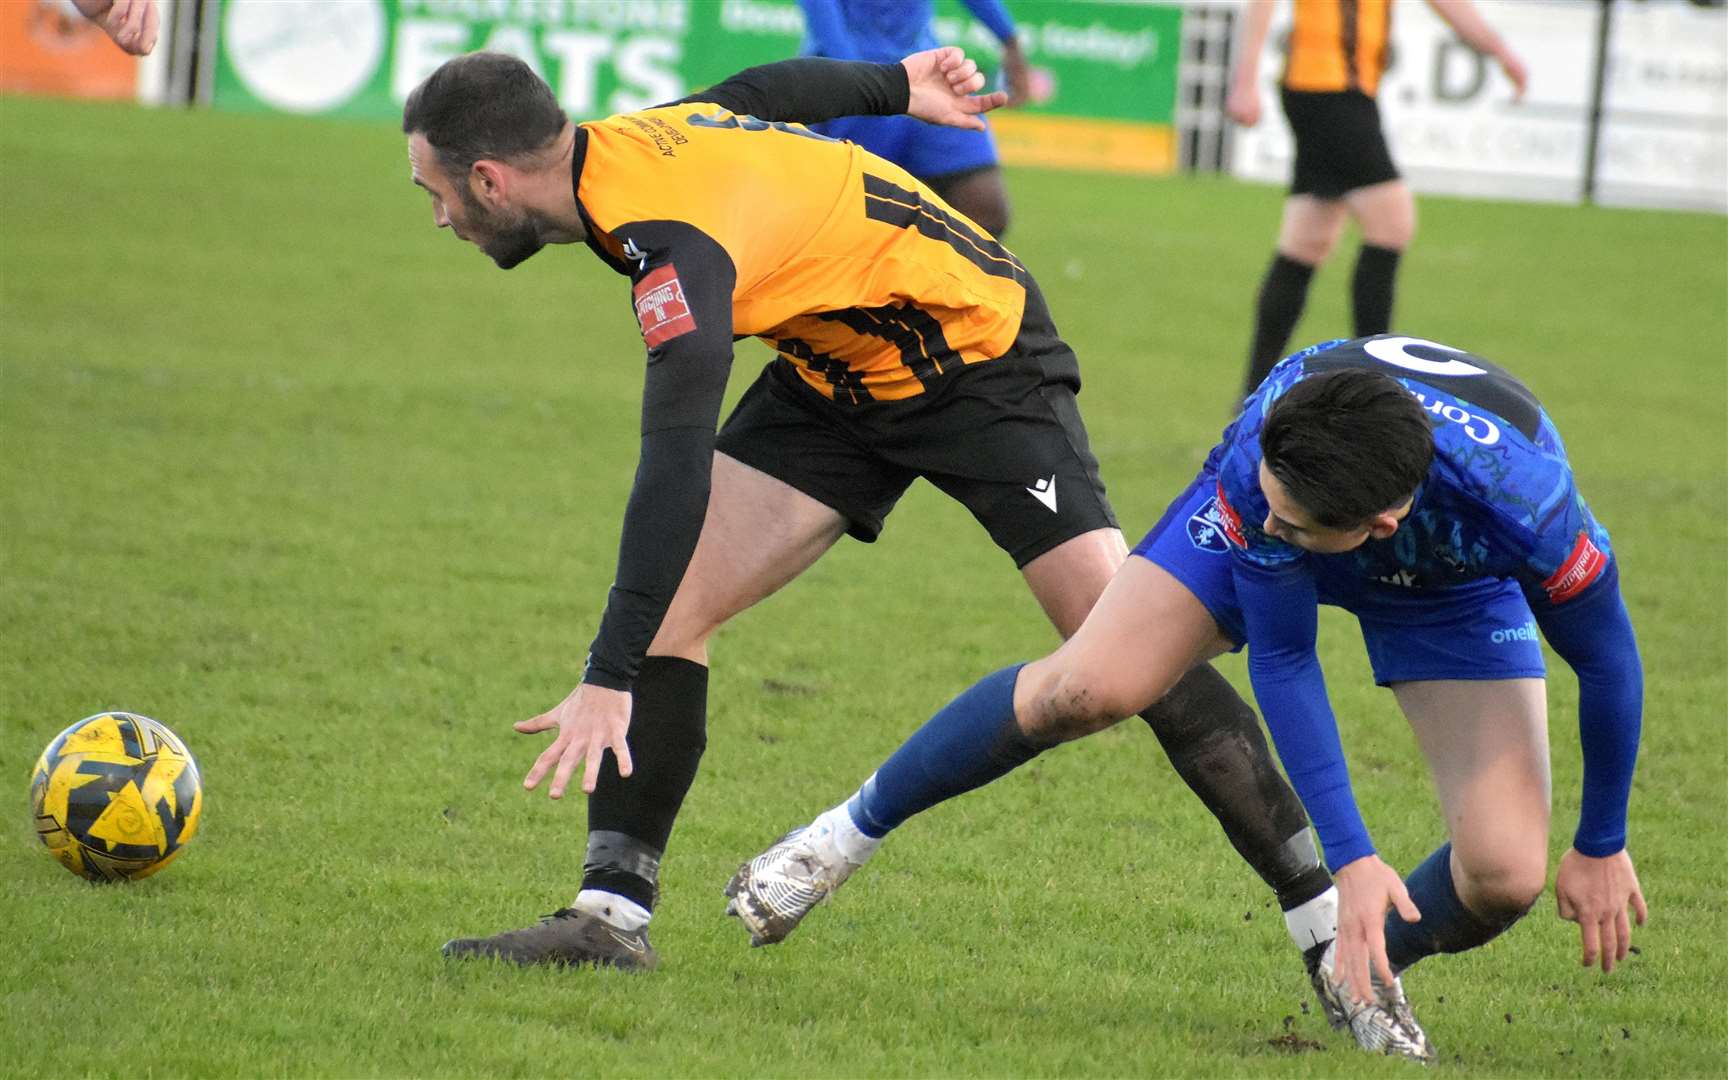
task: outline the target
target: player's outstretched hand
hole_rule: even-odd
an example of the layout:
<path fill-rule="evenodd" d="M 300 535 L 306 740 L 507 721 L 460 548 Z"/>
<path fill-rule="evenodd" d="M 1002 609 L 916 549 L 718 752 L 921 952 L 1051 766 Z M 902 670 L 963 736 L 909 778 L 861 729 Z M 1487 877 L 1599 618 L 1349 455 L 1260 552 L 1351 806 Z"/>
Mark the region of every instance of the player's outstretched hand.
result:
<path fill-rule="evenodd" d="M 122 50 L 136 56 L 146 56 L 154 49 L 159 33 L 159 14 L 154 0 L 75 0 L 75 6 L 87 17 L 95 21 Z"/>
<path fill-rule="evenodd" d="M 524 779 L 524 788 L 534 790 L 549 770 L 555 769 L 548 795 L 554 799 L 561 799 L 578 762 L 587 762 L 581 787 L 585 794 L 594 793 L 603 756 L 608 748 L 614 753 L 620 777 L 629 777 L 634 769 L 626 737 L 631 718 L 632 694 L 581 683 L 554 709 L 533 718 L 513 724 L 518 733 L 531 734 L 557 727 L 559 735 L 539 756 Z"/>
<path fill-rule="evenodd" d="M 959 47 L 949 46 L 910 55 L 901 62 L 908 74 L 910 93 L 907 114 L 927 122 L 981 131 L 985 126 L 979 115 L 1008 103 L 1008 95 L 1001 91 L 979 94 L 985 83 L 985 77 Z"/>
<path fill-rule="evenodd" d="M 1385 947 L 1384 924 L 1387 908 L 1395 906 L 1405 922 L 1416 922 L 1422 918 L 1397 873 L 1375 855 L 1368 855 L 1347 864 L 1336 873 L 1335 879 L 1339 894 L 1336 969 L 1356 1002 L 1375 1001 L 1370 975 L 1370 969 L 1389 987 L 1393 978 Z"/>
<path fill-rule="evenodd" d="M 1627 851 L 1601 858 L 1589 857 L 1572 848 L 1562 857 L 1556 879 L 1555 890 L 1559 918 L 1579 923 L 1582 943 L 1582 966 L 1589 967 L 1596 963 L 1599 955 L 1602 972 L 1610 972 L 1616 963 L 1624 961 L 1630 948 L 1631 926 L 1627 911 L 1629 904 L 1635 912 L 1637 924 L 1641 926 L 1647 922 L 1647 908 L 1633 864 Z"/>

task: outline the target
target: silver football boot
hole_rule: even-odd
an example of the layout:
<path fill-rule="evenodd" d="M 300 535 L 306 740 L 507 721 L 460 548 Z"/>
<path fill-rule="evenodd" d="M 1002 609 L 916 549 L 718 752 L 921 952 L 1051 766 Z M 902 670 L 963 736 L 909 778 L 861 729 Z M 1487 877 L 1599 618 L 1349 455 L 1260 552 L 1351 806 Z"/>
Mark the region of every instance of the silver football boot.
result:
<path fill-rule="evenodd" d="M 1395 977 L 1390 988 L 1374 977 L 1375 1000 L 1366 1004 L 1352 1001 L 1345 983 L 1335 970 L 1336 943 L 1334 939 L 1307 957 L 1310 980 L 1328 1021 L 1336 1031 L 1348 1028 L 1359 1047 L 1369 1051 L 1426 1063 L 1432 1062 L 1437 1056 L 1435 1049 L 1414 1016 L 1399 980 Z"/>
<path fill-rule="evenodd" d="M 724 888 L 729 899 L 725 914 L 738 918 L 750 932 L 752 946 L 770 945 L 784 940 L 817 905 L 827 899 L 860 865 L 847 860 L 811 826 L 793 830 L 760 854 L 743 864 Z"/>

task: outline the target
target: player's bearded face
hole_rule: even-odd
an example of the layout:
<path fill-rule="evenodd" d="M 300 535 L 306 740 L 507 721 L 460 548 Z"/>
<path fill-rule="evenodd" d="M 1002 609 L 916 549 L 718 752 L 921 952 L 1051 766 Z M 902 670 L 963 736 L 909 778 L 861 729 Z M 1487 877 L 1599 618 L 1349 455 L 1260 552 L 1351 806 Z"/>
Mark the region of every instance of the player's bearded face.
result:
<path fill-rule="evenodd" d="M 514 209 L 492 209 L 476 198 L 466 185 L 459 189 L 465 217 L 460 230 L 464 237 L 477 246 L 502 269 L 511 269 L 535 254 L 545 245 L 542 223 L 530 212 Z"/>

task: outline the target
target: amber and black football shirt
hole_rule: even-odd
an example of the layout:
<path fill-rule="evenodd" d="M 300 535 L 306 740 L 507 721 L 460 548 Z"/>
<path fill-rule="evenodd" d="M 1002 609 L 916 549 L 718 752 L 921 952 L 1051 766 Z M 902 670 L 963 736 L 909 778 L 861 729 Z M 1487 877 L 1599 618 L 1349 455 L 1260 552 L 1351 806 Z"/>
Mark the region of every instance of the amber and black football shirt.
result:
<path fill-rule="evenodd" d="M 1386 65 L 1391 13 L 1391 0 L 1294 0 L 1294 21 L 1282 85 L 1289 90 L 1308 92 L 1338 92 L 1355 90 L 1374 97 Z"/>
<path fill-rule="evenodd" d="M 900 168 L 849 143 L 825 139 L 787 120 L 815 122 L 844 114 L 905 112 L 909 91 L 903 67 L 804 59 L 752 69 L 688 100 L 579 125 L 573 164 L 575 194 L 592 250 L 633 281 L 632 304 L 649 354 L 643 408 L 644 451 L 626 517 L 618 578 L 590 656 L 587 680 L 620 689 L 629 685 L 695 546 L 705 504 L 715 429 L 735 338 L 757 336 L 838 407 L 915 398 L 966 365 L 990 362 L 1009 352 L 1020 330 L 1030 279 L 1014 255 Z"/>

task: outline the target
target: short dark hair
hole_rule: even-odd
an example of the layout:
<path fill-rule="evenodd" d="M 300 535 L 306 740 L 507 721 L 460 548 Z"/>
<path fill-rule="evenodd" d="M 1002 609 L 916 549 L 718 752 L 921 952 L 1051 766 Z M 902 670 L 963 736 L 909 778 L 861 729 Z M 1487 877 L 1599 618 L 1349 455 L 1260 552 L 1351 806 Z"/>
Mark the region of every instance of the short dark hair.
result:
<path fill-rule="evenodd" d="M 402 130 L 407 134 L 422 133 L 437 152 L 441 167 L 458 182 L 465 177 L 475 162 L 484 159 L 507 160 L 541 149 L 562 131 L 568 121 L 549 85 L 520 59 L 496 52 L 476 52 L 447 60 L 410 93 L 404 105 Z"/>
<path fill-rule="evenodd" d="M 1410 498 L 1426 475 L 1434 456 L 1434 439 L 1429 417 L 1408 390 L 1390 376 L 1370 370 L 1343 370 L 1311 376 L 1297 383 L 1272 406 L 1261 434 L 1262 459 L 1293 500 L 1325 528 L 1352 528 Z"/>

